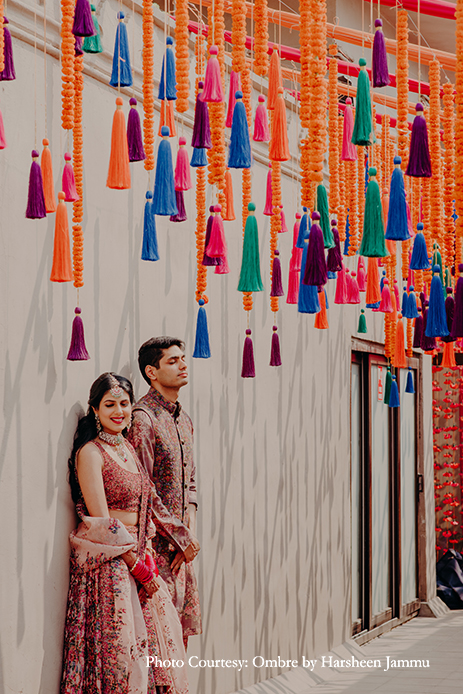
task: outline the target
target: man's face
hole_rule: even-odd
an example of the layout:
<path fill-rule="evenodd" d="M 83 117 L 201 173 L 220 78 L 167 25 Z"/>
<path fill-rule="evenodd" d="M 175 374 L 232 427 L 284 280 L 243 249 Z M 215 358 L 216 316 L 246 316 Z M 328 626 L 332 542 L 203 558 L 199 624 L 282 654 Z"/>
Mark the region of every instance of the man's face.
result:
<path fill-rule="evenodd" d="M 151 367 L 151 371 L 150 378 L 156 380 L 162 387 L 177 389 L 188 383 L 188 378 L 187 365 L 185 359 L 185 355 L 181 349 L 177 346 L 173 344 L 170 348 L 163 350 L 163 355 L 159 364 L 159 368 Z"/>

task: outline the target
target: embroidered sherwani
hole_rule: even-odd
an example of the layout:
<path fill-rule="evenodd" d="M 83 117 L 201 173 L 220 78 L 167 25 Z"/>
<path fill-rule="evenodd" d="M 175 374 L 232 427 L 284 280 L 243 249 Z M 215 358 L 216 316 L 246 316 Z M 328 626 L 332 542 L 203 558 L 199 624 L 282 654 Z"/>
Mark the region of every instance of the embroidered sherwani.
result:
<path fill-rule="evenodd" d="M 193 459 L 193 428 L 191 420 L 179 403 L 173 403 L 167 400 L 154 388 L 150 388 L 149 392 L 139 400 L 133 411 L 133 420 L 129 437 L 140 459 L 155 485 L 157 492 L 166 508 L 183 523 L 187 524 L 189 503 L 197 504 L 195 474 L 195 467 Z M 165 537 L 158 533 L 153 544 L 158 556 L 157 562 L 160 572 L 170 591 L 181 621 L 184 637 L 201 633 L 201 617 L 197 584 L 192 563 L 183 563 L 175 576 L 170 567 L 178 549 Z"/>

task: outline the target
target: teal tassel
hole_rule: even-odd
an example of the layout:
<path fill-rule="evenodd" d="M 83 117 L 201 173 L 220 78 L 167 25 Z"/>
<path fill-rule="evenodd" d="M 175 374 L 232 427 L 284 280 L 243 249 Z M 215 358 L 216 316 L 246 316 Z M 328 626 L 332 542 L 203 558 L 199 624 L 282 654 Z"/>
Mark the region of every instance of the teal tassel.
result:
<path fill-rule="evenodd" d="M 193 354 L 193 358 L 202 358 L 206 359 L 211 357 L 206 309 L 204 307 L 204 299 L 199 299 L 199 308 L 197 318 L 195 345 Z"/>
<path fill-rule="evenodd" d="M 99 24 L 96 15 L 96 8 L 92 3 L 91 8 L 92 17 L 95 30 L 95 34 L 93 36 L 87 37 L 83 40 L 82 50 L 87 53 L 92 54 L 97 54 L 103 52 L 103 47 L 101 39 L 101 32 Z"/>
<path fill-rule="evenodd" d="M 166 99 L 172 101 L 177 99 L 176 92 L 175 56 L 172 48 L 173 40 L 169 35 L 166 39 L 166 46 L 165 53 L 163 58 L 161 74 L 158 93 L 158 99 L 162 100 Z"/>
<path fill-rule="evenodd" d="M 391 389 L 392 381 L 392 375 L 390 369 L 388 365 L 385 381 L 384 396 L 384 404 L 388 405 L 389 403 Z"/>
<path fill-rule="evenodd" d="M 262 291 L 264 289 L 261 278 L 259 249 L 257 221 L 255 217 L 255 204 L 251 202 L 247 205 L 249 213 L 246 221 L 243 244 L 243 248 L 241 269 L 238 287 L 238 291 L 245 292 L 251 292 Z"/>
<path fill-rule="evenodd" d="M 389 255 L 385 243 L 384 227 L 383 223 L 381 198 L 379 186 L 376 180 L 376 168 L 372 167 L 369 170 L 370 179 L 367 190 L 365 201 L 363 235 L 359 255 L 370 257 L 378 257 L 382 258 Z"/>
<path fill-rule="evenodd" d="M 162 126 L 161 131 L 162 139 L 159 145 L 157 155 L 155 181 L 153 200 L 153 211 L 155 215 L 166 216 L 171 216 L 179 214 L 176 202 L 174 175 L 173 167 L 171 146 L 168 138 L 170 132 L 168 126 Z"/>
<path fill-rule="evenodd" d="M 358 76 L 356 106 L 354 127 L 352 137 L 352 143 L 356 145 L 365 146 L 369 146 L 373 143 L 373 139 L 372 135 L 373 131 L 371 102 L 370 95 L 370 84 L 368 74 L 365 68 L 366 62 L 365 58 L 360 58 L 359 63 L 361 68 Z"/>
<path fill-rule="evenodd" d="M 323 231 L 324 247 L 328 249 L 334 247 L 335 244 L 329 217 L 329 211 L 327 194 L 325 186 L 322 184 L 317 185 L 317 210 L 321 216 L 320 225 Z"/>
<path fill-rule="evenodd" d="M 365 313 L 364 309 L 362 309 L 361 312 L 359 319 L 358 328 L 357 332 L 360 333 L 365 334 L 369 331 L 367 331 L 367 327 Z"/>
<path fill-rule="evenodd" d="M 406 385 L 405 392 L 408 393 L 414 394 L 415 393 L 413 381 L 413 376 L 411 368 L 409 368 L 407 376 L 407 380 Z"/>
<path fill-rule="evenodd" d="M 388 404 L 390 408 L 396 408 L 400 406 L 400 402 L 397 382 L 395 374 L 392 378 L 389 401 Z"/>
<path fill-rule="evenodd" d="M 141 259 L 148 261 L 155 261 L 159 260 L 158 246 L 155 221 L 152 202 L 153 195 L 150 190 L 146 194 L 146 200 L 144 212 L 143 239 Z"/>
<path fill-rule="evenodd" d="M 114 87 L 124 87 L 131 86 L 133 83 L 128 41 L 127 28 L 123 21 L 125 16 L 123 12 L 118 12 L 117 16 L 119 21 L 117 26 L 115 44 L 113 58 L 111 78 L 109 84 Z"/>

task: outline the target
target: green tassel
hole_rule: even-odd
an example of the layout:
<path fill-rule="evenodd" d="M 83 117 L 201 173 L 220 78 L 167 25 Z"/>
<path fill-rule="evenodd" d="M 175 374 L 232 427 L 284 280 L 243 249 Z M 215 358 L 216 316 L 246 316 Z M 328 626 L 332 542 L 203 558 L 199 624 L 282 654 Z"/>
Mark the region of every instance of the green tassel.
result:
<path fill-rule="evenodd" d="M 247 205 L 249 213 L 246 221 L 243 244 L 243 249 L 241 269 L 238 287 L 238 291 L 247 293 L 261 291 L 264 289 L 261 278 L 258 235 L 257 221 L 255 217 L 255 204 L 251 202 Z"/>
<path fill-rule="evenodd" d="M 443 286 L 444 286 L 444 282 L 443 267 L 442 258 L 439 245 L 435 243 L 433 247 L 432 268 L 433 267 L 437 264 L 440 268 L 440 278 Z"/>
<path fill-rule="evenodd" d="M 329 214 L 328 201 L 326 189 L 323 184 L 319 184 L 317 188 L 317 210 L 321 216 L 320 223 L 323 232 L 324 246 L 326 248 L 331 248 L 335 245 L 330 223 Z"/>
<path fill-rule="evenodd" d="M 360 333 L 367 333 L 367 327 L 365 313 L 364 309 L 362 309 L 361 312 L 359 319 L 358 328 L 357 332 Z"/>
<path fill-rule="evenodd" d="M 370 146 L 374 140 L 372 118 L 372 112 L 370 94 L 370 84 L 368 74 L 365 69 L 366 61 L 364 58 L 360 58 L 359 63 L 361 69 L 358 76 L 356 106 L 354 127 L 351 142 L 356 145 L 365 146 Z"/>
<path fill-rule="evenodd" d="M 385 243 L 385 236 L 383 223 L 381 198 L 379 186 L 375 178 L 376 174 L 376 168 L 372 167 L 369 170 L 370 180 L 368 184 L 365 202 L 364 216 L 363 235 L 359 255 L 370 257 L 377 257 L 382 258 L 389 255 Z"/>
<path fill-rule="evenodd" d="M 445 269 L 445 288 L 450 287 L 452 287 L 452 281 L 451 272 L 449 268 L 447 266 Z"/>
<path fill-rule="evenodd" d="M 92 3 L 91 7 L 92 17 L 96 33 L 95 35 L 89 37 L 85 37 L 83 42 L 82 49 L 84 52 L 94 54 L 103 52 L 103 48 L 101 40 L 101 34 L 100 29 L 96 15 L 96 8 Z"/>
<path fill-rule="evenodd" d="M 388 366 L 387 369 L 386 377 L 385 381 L 384 398 L 384 403 L 385 405 L 389 405 L 390 394 L 391 390 L 392 382 L 392 375 L 390 370 L 390 366 Z"/>

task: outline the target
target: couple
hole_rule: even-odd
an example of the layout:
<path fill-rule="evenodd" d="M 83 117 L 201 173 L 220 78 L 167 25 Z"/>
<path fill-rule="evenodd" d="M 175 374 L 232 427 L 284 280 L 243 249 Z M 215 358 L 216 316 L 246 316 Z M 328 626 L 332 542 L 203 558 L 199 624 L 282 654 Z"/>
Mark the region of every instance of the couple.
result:
<path fill-rule="evenodd" d="M 196 536 L 196 501 L 195 470 L 192 454 L 192 423 L 177 401 L 178 391 L 188 380 L 183 341 L 174 338 L 162 337 L 149 340 L 139 349 L 139 367 L 151 390 L 134 406 L 132 383 L 120 375 L 104 373 L 91 386 L 88 412 L 79 422 L 69 463 L 71 491 L 81 523 L 71 535 L 70 584 L 64 640 L 64 657 L 61 694 L 162 694 L 185 694 L 189 691 L 184 667 L 162 667 L 164 661 L 184 661 L 188 636 L 202 632 L 197 586 L 191 562 L 200 549 Z"/>

